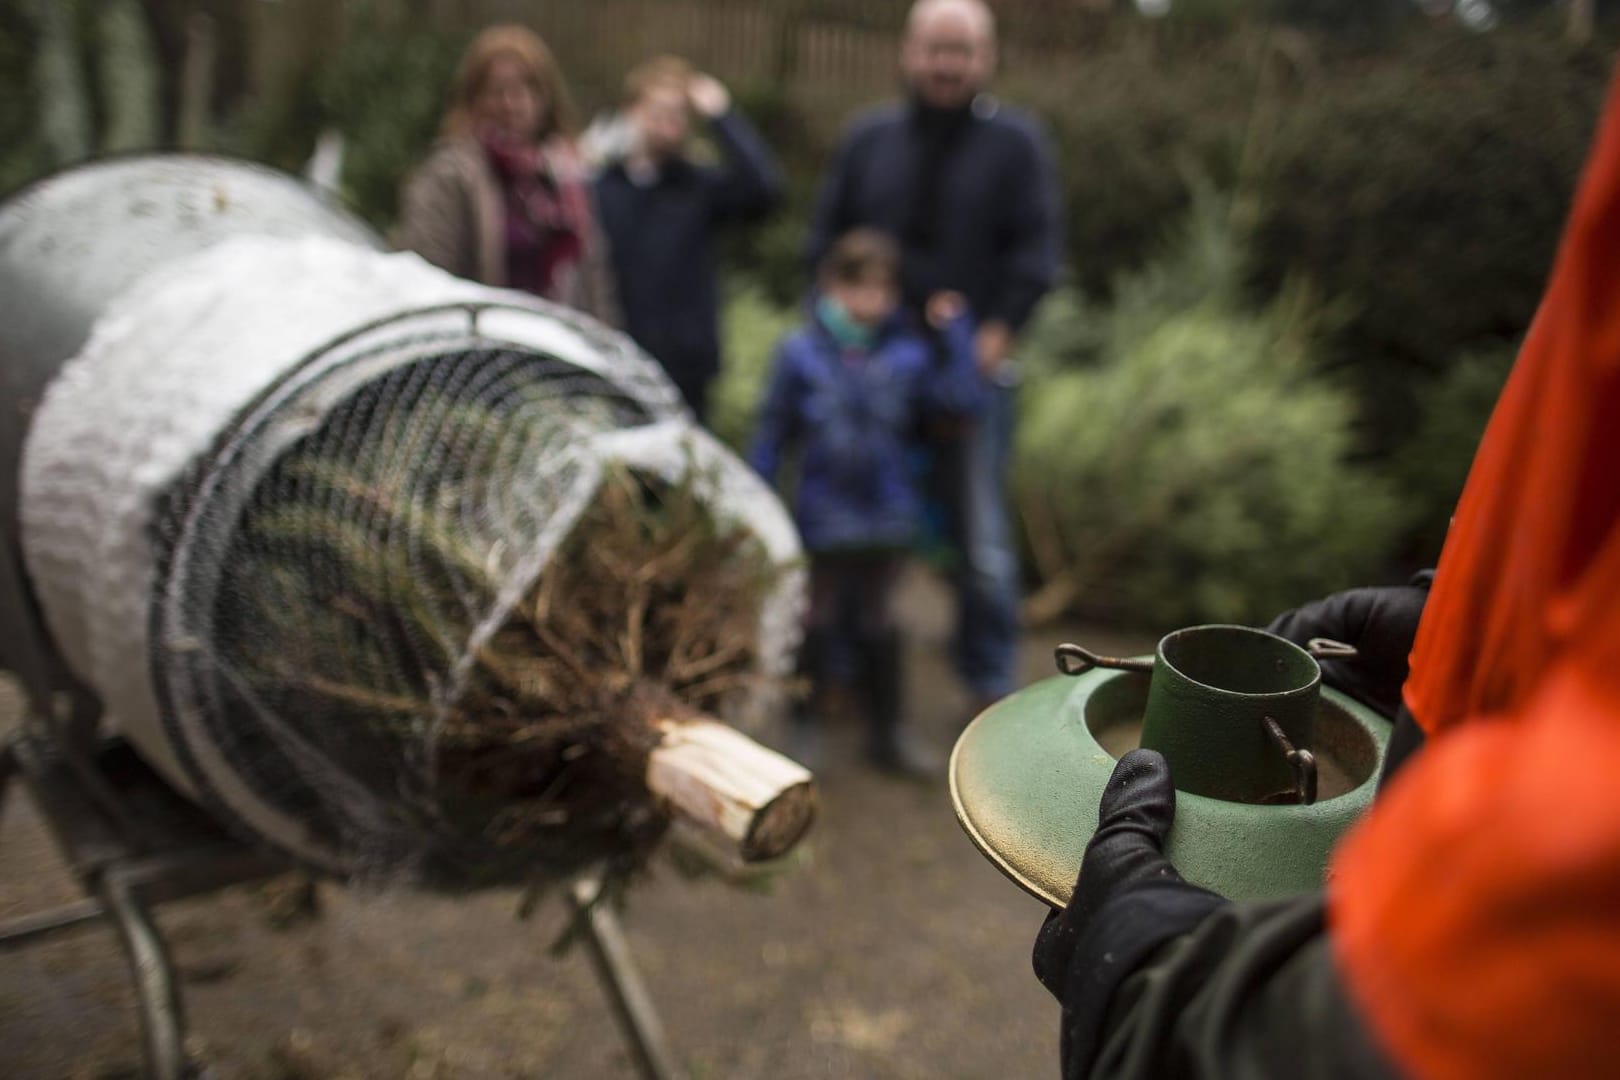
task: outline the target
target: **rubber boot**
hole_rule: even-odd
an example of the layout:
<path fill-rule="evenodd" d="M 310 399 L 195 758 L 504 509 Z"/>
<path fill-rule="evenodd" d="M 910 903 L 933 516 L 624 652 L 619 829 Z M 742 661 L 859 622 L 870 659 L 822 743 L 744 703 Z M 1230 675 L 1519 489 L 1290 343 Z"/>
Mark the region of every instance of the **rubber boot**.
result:
<path fill-rule="evenodd" d="M 917 779 L 935 779 L 942 773 L 942 763 L 908 739 L 903 729 L 904 704 L 903 699 L 904 676 L 903 643 L 898 632 L 890 631 L 883 634 L 865 637 L 860 641 L 861 667 L 861 689 L 867 705 L 867 757 L 870 764 L 881 771 Z"/>
<path fill-rule="evenodd" d="M 817 770 L 823 762 L 821 725 L 818 709 L 824 695 L 828 673 L 828 634 L 826 630 L 810 629 L 806 633 L 798 655 L 796 674 L 806 684 L 802 695 L 793 703 L 787 736 L 786 755 L 812 771 Z"/>

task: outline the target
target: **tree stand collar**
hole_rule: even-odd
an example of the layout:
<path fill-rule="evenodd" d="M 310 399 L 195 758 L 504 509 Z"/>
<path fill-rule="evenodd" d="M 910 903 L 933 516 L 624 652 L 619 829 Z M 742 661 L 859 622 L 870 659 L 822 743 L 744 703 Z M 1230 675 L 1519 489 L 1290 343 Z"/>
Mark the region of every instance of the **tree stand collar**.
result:
<path fill-rule="evenodd" d="M 1308 650 L 1263 631 L 1233 626 L 1204 626 L 1166 634 L 1153 657 L 1113 659 L 1067 644 L 1056 652 L 1061 677 L 1046 679 L 982 712 L 959 738 L 950 763 L 950 791 L 960 824 L 988 859 L 1023 889 L 1057 907 L 1068 903 L 1087 841 L 1097 828 L 1098 803 L 1118 756 L 1140 745 L 1165 754 L 1178 790 L 1176 823 L 1167 853 L 1187 880 L 1236 899 L 1278 896 L 1318 887 L 1337 838 L 1364 812 L 1374 793 L 1390 726 L 1380 716 L 1334 690 L 1322 688 L 1316 656 L 1344 655 L 1345 646 L 1315 641 Z"/>

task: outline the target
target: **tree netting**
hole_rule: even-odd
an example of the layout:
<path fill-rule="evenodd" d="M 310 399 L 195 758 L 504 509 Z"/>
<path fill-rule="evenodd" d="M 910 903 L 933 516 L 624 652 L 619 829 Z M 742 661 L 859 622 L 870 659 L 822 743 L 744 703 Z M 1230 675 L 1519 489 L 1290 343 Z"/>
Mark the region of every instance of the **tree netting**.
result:
<path fill-rule="evenodd" d="M 333 849 L 356 852 L 362 866 L 467 884 L 576 867 L 594 858 L 636 859 L 661 835 L 667 819 L 644 787 L 646 757 L 659 740 L 653 721 L 699 712 L 720 715 L 768 678 L 760 648 L 761 609 L 781 583 L 782 570 L 748 529 L 719 519 L 704 499 L 705 477 L 694 462 L 672 480 L 622 464 L 602 465 L 592 442 L 646 418 L 600 378 L 544 356 L 514 351 L 440 356 L 392 371 L 353 394 L 285 453 L 255 487 L 232 536 L 214 606 L 209 664 L 224 695 L 214 739 L 243 776 Z"/>

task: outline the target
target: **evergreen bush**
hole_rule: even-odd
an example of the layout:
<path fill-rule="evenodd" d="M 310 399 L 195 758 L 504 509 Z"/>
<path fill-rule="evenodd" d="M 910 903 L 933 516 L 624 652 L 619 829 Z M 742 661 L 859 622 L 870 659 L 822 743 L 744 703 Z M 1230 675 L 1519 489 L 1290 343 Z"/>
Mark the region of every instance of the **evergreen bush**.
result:
<path fill-rule="evenodd" d="M 1454 362 L 1445 374 L 1428 382 L 1422 389 L 1423 415 L 1412 436 L 1390 463 L 1390 473 L 1400 490 L 1407 531 L 1408 560 L 1415 565 L 1434 565 L 1483 432 L 1510 371 L 1516 354 L 1515 348 L 1506 346 L 1467 353 Z"/>
<path fill-rule="evenodd" d="M 0 195 L 6 194 L 49 170 L 52 162 L 40 129 L 40 110 L 34 68 L 40 43 L 37 29 L 18 6 L 0 7 Z"/>
<path fill-rule="evenodd" d="M 1400 521 L 1391 484 L 1350 460 L 1354 399 L 1312 370 L 1321 317 L 1304 289 L 1289 288 L 1262 311 L 1250 311 L 1241 301 L 1242 250 L 1224 202 L 1202 195 L 1185 228 L 1160 261 L 1119 281 L 1111 307 L 1092 311 L 1099 326 L 1083 333 L 1080 301 L 1061 296 L 1029 338 L 1033 377 L 1023 399 L 1014 468 L 1014 497 L 1043 588 L 1030 602 L 1034 617 L 1073 612 L 1157 630 L 1204 620 L 1257 622 L 1298 603 L 1367 579 L 1383 562 Z"/>
<path fill-rule="evenodd" d="M 1327 293 L 1353 306 L 1355 314 L 1334 333 L 1326 358 L 1352 376 L 1362 402 L 1364 447 L 1378 456 L 1398 452 L 1423 413 L 1419 393 L 1458 356 L 1506 345 L 1525 331 L 1540 297 L 1609 74 L 1607 53 L 1575 50 L 1535 31 L 1468 36 L 1430 35 L 1409 41 L 1387 59 L 1335 76 L 1332 91 L 1293 104 L 1281 124 L 1260 200 L 1263 210 L 1254 250 L 1257 282 L 1263 290 L 1302 270 Z"/>
<path fill-rule="evenodd" d="M 721 373 L 711 392 L 709 426 L 720 439 L 739 452 L 746 452 L 757 420 L 757 413 L 777 344 L 801 320 L 797 307 L 774 303 L 760 288 L 750 284 L 731 291 L 723 313 L 723 364 Z"/>
<path fill-rule="evenodd" d="M 343 180 L 344 193 L 358 211 L 371 222 L 385 229 L 396 218 L 400 186 L 407 175 L 426 155 L 438 131 L 464 40 L 419 32 L 390 35 L 351 34 L 334 63 L 322 72 L 314 87 L 314 112 L 321 127 L 332 126 L 344 134 L 347 142 Z"/>

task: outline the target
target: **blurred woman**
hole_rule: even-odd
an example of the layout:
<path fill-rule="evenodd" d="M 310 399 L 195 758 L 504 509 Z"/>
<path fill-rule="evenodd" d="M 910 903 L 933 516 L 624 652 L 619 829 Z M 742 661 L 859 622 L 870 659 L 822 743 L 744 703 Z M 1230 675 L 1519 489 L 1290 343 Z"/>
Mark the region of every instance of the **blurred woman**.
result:
<path fill-rule="evenodd" d="M 438 145 L 404 185 L 397 242 L 454 274 L 486 284 L 514 288 L 573 307 L 615 326 L 620 322 L 605 241 L 599 228 L 586 171 L 574 147 L 575 122 L 572 104 L 556 61 L 541 39 L 521 26 L 488 27 L 474 40 L 460 63 Z"/>

